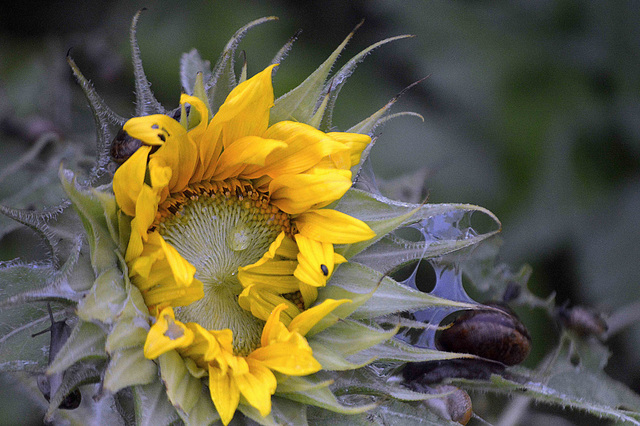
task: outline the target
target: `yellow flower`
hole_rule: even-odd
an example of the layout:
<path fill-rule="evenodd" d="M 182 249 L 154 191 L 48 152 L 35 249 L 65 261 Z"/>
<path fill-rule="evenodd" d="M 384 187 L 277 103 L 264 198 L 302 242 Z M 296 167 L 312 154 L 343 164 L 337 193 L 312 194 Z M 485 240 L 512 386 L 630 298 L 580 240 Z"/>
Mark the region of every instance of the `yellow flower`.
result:
<path fill-rule="evenodd" d="M 351 167 L 359 163 L 361 151 L 370 143 L 370 136 L 348 133 L 324 133 L 307 124 L 283 120 L 269 126 L 269 112 L 274 102 L 270 67 L 234 88 L 216 114 L 211 114 L 207 99 L 182 94 L 180 121 L 161 114 L 132 118 L 123 128 L 132 137 L 144 143 L 117 171 L 112 182 L 117 204 L 131 219 L 131 233 L 125 256 L 132 282 L 139 288 L 151 313 L 157 317 L 147 336 L 143 354 L 151 360 L 175 348 L 198 377 L 208 374 L 211 397 L 225 425 L 230 422 L 242 397 L 263 416 L 269 415 L 277 381 L 272 371 L 294 376 L 309 375 L 321 369 L 304 336 L 311 327 L 344 301 L 328 300 L 313 308 L 320 287 L 325 286 L 337 265 L 347 260 L 334 251 L 334 244 L 347 244 L 372 239 L 375 234 L 364 222 L 326 207 L 343 196 L 351 185 Z"/>

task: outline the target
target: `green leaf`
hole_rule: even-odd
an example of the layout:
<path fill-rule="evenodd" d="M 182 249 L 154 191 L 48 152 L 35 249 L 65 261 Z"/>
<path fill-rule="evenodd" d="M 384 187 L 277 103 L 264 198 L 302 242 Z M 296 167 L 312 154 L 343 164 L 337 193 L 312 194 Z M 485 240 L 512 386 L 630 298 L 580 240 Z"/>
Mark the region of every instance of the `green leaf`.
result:
<path fill-rule="evenodd" d="M 174 349 L 158 357 L 161 376 L 166 388 L 168 397 L 173 406 L 185 413 L 189 413 L 195 406 L 202 394 L 202 389 L 203 385 L 201 380 L 194 377 L 188 371 L 182 358 Z"/>
<path fill-rule="evenodd" d="M 128 318 L 123 318 L 115 323 L 106 340 L 105 349 L 109 354 L 122 349 L 136 347 L 140 347 L 144 345 L 150 327 L 145 317 L 126 317 Z"/>
<path fill-rule="evenodd" d="M 114 393 L 126 387 L 140 385 L 145 385 L 151 383 L 157 379 L 157 367 L 154 362 L 144 357 L 143 347 L 135 347 L 120 350 L 111 354 L 110 360 L 105 373 L 103 384 L 105 389 Z"/>
<path fill-rule="evenodd" d="M 610 400 L 625 387 L 619 383 L 612 380 L 605 375 L 597 375 L 577 372 L 573 374 L 569 373 L 556 376 L 557 380 L 553 380 L 548 384 L 532 381 L 518 382 L 512 381 L 498 375 L 492 375 L 490 384 L 463 380 L 454 381 L 467 388 L 496 392 L 511 396 L 523 392 L 535 401 L 584 411 L 598 417 L 605 417 L 621 423 L 640 425 L 640 415 L 621 408 L 615 404 L 603 404 L 601 400 Z M 624 389 L 623 394 L 635 400 L 633 392 L 628 389 Z M 559 386 L 560 390 L 554 387 Z"/>
<path fill-rule="evenodd" d="M 48 362 L 48 355 L 50 340 L 49 335 L 45 334 L 33 337 L 31 336 L 46 329 L 50 326 L 50 317 L 44 308 L 44 304 L 40 306 L 30 304 L 4 307 L 0 310 L 0 371 L 18 371 L 23 370 L 41 373 L 46 369 Z"/>
<path fill-rule="evenodd" d="M 314 343 L 312 339 L 308 339 L 313 351 L 314 358 L 322 365 L 323 370 L 332 371 L 346 371 L 360 368 L 376 360 L 374 356 L 359 363 L 354 363 L 347 360 L 345 356 L 324 345 Z"/>
<path fill-rule="evenodd" d="M 359 394 L 364 395 L 388 396 L 405 401 L 419 401 L 438 397 L 440 395 L 427 394 L 413 391 L 397 382 L 387 380 L 387 378 L 377 374 L 370 368 L 365 367 L 356 370 L 348 374 L 343 374 L 338 376 L 332 389 L 337 396 L 346 395 L 355 395 Z"/>
<path fill-rule="evenodd" d="M 52 265 L 35 263 L 31 264 L 26 264 L 15 262 L 8 263 L 0 263 L 0 301 L 0 305 L 11 304 L 14 302 L 4 303 L 4 301 L 23 292 L 31 290 L 42 289 L 44 283 L 50 282 L 57 272 Z"/>
<path fill-rule="evenodd" d="M 104 360 L 98 360 L 93 362 L 88 362 L 76 364 L 66 371 L 65 371 L 62 382 L 54 395 L 51 395 L 49 407 L 45 416 L 45 422 L 52 422 L 54 414 L 67 395 L 82 385 L 99 382 L 101 378 L 101 373 L 104 367 Z"/>
<path fill-rule="evenodd" d="M 58 270 L 50 266 L 34 264 L 29 265 L 15 264 L 8 265 L 0 269 L 0 284 L 7 280 L 6 287 L 0 287 L 0 296 L 11 296 L 0 300 L 0 306 L 12 306 L 24 304 L 28 302 L 49 301 L 56 301 L 66 304 L 75 304 L 82 296 L 82 291 L 89 288 L 93 278 L 92 270 L 87 271 L 87 266 L 82 255 L 82 237 L 77 237 L 75 241 L 75 246 L 64 263 Z M 19 293 L 13 294 L 18 289 L 23 291 Z M 38 274 L 44 273 L 39 279 Z M 7 281 L 14 279 L 11 283 Z"/>
<path fill-rule="evenodd" d="M 64 371 L 77 362 L 86 359 L 106 359 L 107 355 L 104 348 L 106 336 L 105 332 L 98 326 L 92 323 L 79 320 L 74 327 L 69 337 L 47 370 L 48 374 L 58 373 Z"/>
<path fill-rule="evenodd" d="M 274 106 L 270 112 L 270 124 L 282 121 L 290 120 L 304 123 L 308 123 L 312 118 L 317 102 L 321 99 L 324 86 L 328 76 L 334 63 L 359 26 L 359 24 L 345 39 L 331 55 L 308 77 L 298 86 L 286 94 L 275 100 Z"/>
<path fill-rule="evenodd" d="M 115 253 L 117 249 L 117 245 L 111 237 L 110 227 L 107 223 L 102 202 L 104 198 L 96 195 L 96 190 L 79 188 L 77 184 L 73 173 L 68 170 L 60 169 L 60 176 L 61 182 L 75 209 L 82 220 L 89 243 L 91 256 L 91 260 L 94 270 L 97 275 L 110 268 L 117 265 L 117 257 Z"/>
<path fill-rule="evenodd" d="M 327 387 L 333 383 L 333 380 L 329 380 L 321 378 L 316 374 L 305 376 L 291 376 L 275 372 L 274 373 L 278 383 L 276 393 L 289 393 L 309 391 L 314 389 Z"/>
<path fill-rule="evenodd" d="M 220 420 L 220 418 L 213 404 L 208 388 L 204 384 L 201 388 L 200 396 L 192 410 L 186 415 L 180 414 L 187 425 L 200 426 L 208 426 Z"/>
<path fill-rule="evenodd" d="M 271 412 L 265 417 L 262 416 L 257 409 L 250 405 L 240 403 L 237 409 L 240 412 L 245 416 L 258 424 L 265 426 L 279 426 Z M 247 424 L 252 422 L 246 422 L 246 419 L 243 419 L 246 423 L 240 421 L 239 416 L 234 417 L 236 420 L 235 424 Z M 234 422 L 231 423 L 233 426 Z"/>
<path fill-rule="evenodd" d="M 356 414 L 365 412 L 375 407 L 375 404 L 350 405 L 348 406 L 342 405 L 336 398 L 329 388 L 322 387 L 308 390 L 309 391 L 301 391 L 293 393 L 280 393 L 279 396 L 305 404 L 322 408 L 342 414 Z"/>
<path fill-rule="evenodd" d="M 272 410 L 271 414 L 279 426 L 280 425 L 307 425 L 307 406 L 303 404 L 279 397 L 275 394 L 272 398 Z"/>
<path fill-rule="evenodd" d="M 472 309 L 476 306 L 466 303 L 453 301 L 428 294 L 399 283 L 391 278 L 366 266 L 350 262 L 340 266 L 333 275 L 328 285 L 319 292 L 317 304 L 327 299 L 338 299 L 350 294 L 371 294 L 364 303 L 360 304 L 351 314 L 350 319 L 369 319 L 404 311 L 413 311 L 437 306 Z M 345 304 L 344 306 L 348 308 L 351 304 Z"/>
<path fill-rule="evenodd" d="M 410 254 L 418 256 L 419 251 L 434 244 L 432 256 L 442 255 L 477 243 L 499 232 L 501 225 L 498 219 L 489 211 L 479 206 L 464 204 L 411 204 L 391 200 L 383 196 L 352 188 L 344 195 L 336 206 L 337 210 L 364 221 L 376 232 L 376 237 L 370 240 L 348 245 L 340 246 L 337 251 L 347 258 L 354 256 L 381 239 L 389 233 L 398 227 L 418 222 L 424 219 L 437 219 L 441 222 L 450 223 L 452 229 L 454 224 L 464 218 L 459 216 L 479 212 L 487 216 L 495 225 L 497 229 L 476 235 L 470 230 L 462 236 L 454 238 L 443 236 L 438 236 L 437 241 L 425 241 L 416 243 L 408 249 Z M 375 264 L 380 261 L 380 253 L 374 250 L 365 257 L 360 263 Z M 398 249 L 398 253 L 393 253 L 392 259 L 395 259 L 407 254 Z"/>
<path fill-rule="evenodd" d="M 310 424 L 329 424 L 333 426 L 370 426 L 371 424 L 386 425 L 419 426 L 460 426 L 460 424 L 440 417 L 425 407 L 424 404 L 417 402 L 408 403 L 395 400 L 383 400 L 380 404 L 374 407 L 370 411 L 359 415 L 345 416 L 318 409 L 314 407 L 310 407 L 308 415 Z"/>
<path fill-rule="evenodd" d="M 156 380 L 151 383 L 143 386 L 136 386 L 133 388 L 136 417 L 136 425 L 141 426 L 162 426 L 169 425 L 180 419 L 178 414 L 169 401 L 164 387 L 160 380 Z"/>
<path fill-rule="evenodd" d="M 392 361 L 413 362 L 433 361 L 440 360 L 460 358 L 473 358 L 473 355 L 463 354 L 458 354 L 450 352 L 443 352 L 438 350 L 432 349 L 421 348 L 409 345 L 397 339 L 393 338 L 359 352 L 348 357 L 348 361 L 355 363 L 361 363 L 371 359 Z"/>
<path fill-rule="evenodd" d="M 358 322 L 350 320 L 342 320 L 334 325 L 330 328 L 312 336 L 309 340 L 310 346 L 322 345 L 342 355 L 350 355 L 371 347 L 392 337 L 397 333 L 396 329 L 388 331 L 376 327 L 368 326 Z"/>
<path fill-rule="evenodd" d="M 79 318 L 85 321 L 99 321 L 106 324 L 110 324 L 114 322 L 118 313 L 123 309 L 124 302 L 127 300 L 127 294 L 124 287 L 125 285 L 123 275 L 118 267 L 113 267 L 100 274 L 96 279 L 88 294 L 78 303 L 77 313 Z"/>

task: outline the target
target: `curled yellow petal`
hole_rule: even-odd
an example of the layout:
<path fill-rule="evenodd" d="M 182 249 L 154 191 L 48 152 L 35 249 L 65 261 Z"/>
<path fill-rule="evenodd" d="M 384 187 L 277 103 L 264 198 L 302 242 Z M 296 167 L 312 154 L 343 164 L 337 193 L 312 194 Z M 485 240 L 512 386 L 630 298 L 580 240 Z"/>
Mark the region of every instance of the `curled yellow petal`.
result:
<path fill-rule="evenodd" d="M 175 119 L 163 114 L 156 114 L 146 116 L 130 118 L 123 127 L 123 130 L 127 132 L 131 137 L 141 140 L 145 144 L 150 145 L 163 146 L 169 139 L 176 138 L 181 138 L 186 135 L 186 129 L 179 124 Z"/>
<path fill-rule="evenodd" d="M 183 323 L 175 320 L 175 316 L 172 308 L 168 307 L 163 309 L 157 319 L 156 323 L 152 325 L 148 333 L 144 348 L 144 356 L 149 359 L 154 359 L 166 352 L 178 348 L 188 346 L 193 340 L 193 332 L 186 327 Z"/>
<path fill-rule="evenodd" d="M 312 374 L 318 371 L 322 368 L 320 363 L 313 356 L 312 351 L 305 338 L 298 333 L 290 333 L 286 340 L 273 342 L 267 346 L 258 348 L 251 353 L 248 358 L 259 361 L 265 366 L 271 369 L 287 375 L 300 376 Z"/>
<path fill-rule="evenodd" d="M 185 133 L 180 136 L 168 139 L 167 142 L 154 153 L 150 155 L 150 169 L 154 167 L 169 167 L 172 172 L 167 186 L 170 192 L 177 192 L 183 190 L 189 182 L 194 172 L 198 159 L 197 147 L 191 138 Z M 183 128 L 178 124 L 181 129 Z"/>
<path fill-rule="evenodd" d="M 173 306 L 183 306 L 188 305 L 204 297 L 203 283 L 195 278 L 189 287 L 178 286 L 174 283 L 168 282 L 162 283 L 155 286 L 142 294 L 146 305 L 151 307 L 152 306 L 163 304 L 169 304 Z"/>
<path fill-rule="evenodd" d="M 315 287 L 320 287 L 324 286 L 334 270 L 334 253 L 333 244 L 329 243 L 323 243 L 306 237 L 300 234 L 296 234 L 295 239 L 300 251 L 297 257 L 298 261 L 298 265 L 294 273 L 295 277 L 308 284 Z"/>
<path fill-rule="evenodd" d="M 251 312 L 254 317 L 267 321 L 274 308 L 282 303 L 286 304 L 287 308 L 281 319 L 283 323 L 287 324 L 301 311 L 293 303 L 280 295 L 272 291 L 268 288 L 261 288 L 254 285 L 250 285 L 244 289 L 238 297 L 238 304 L 244 309 Z"/>
<path fill-rule="evenodd" d="M 272 341 L 276 340 L 280 337 L 282 333 L 287 331 L 287 330 L 280 320 L 281 313 L 287 309 L 287 305 L 283 303 L 274 308 L 268 318 L 262 332 L 261 341 L 261 346 L 265 347 L 269 345 Z"/>
<path fill-rule="evenodd" d="M 192 107 L 192 108 L 189 114 L 189 121 L 188 125 L 189 131 L 189 136 L 194 139 L 200 137 L 206 129 L 209 122 L 209 109 L 202 100 L 195 96 L 188 95 L 183 93 L 180 99 L 180 103 L 183 105 L 189 103 Z M 192 116 L 197 116 L 198 121 L 195 127 L 192 122 Z M 202 79 L 200 76 L 199 78 L 200 82 Z"/>
<path fill-rule="evenodd" d="M 330 209 L 318 209 L 305 212 L 296 217 L 295 222 L 298 229 L 301 234 L 317 241 L 326 242 L 330 242 L 336 244 L 348 244 L 367 240 L 375 237 L 375 234 L 367 224 L 360 220 L 338 211 Z"/>
<path fill-rule="evenodd" d="M 142 146 L 123 164 L 117 170 L 114 175 L 113 182 L 113 188 L 117 203 L 125 214 L 129 216 L 134 216 L 138 196 L 144 184 L 144 180 L 147 164 L 147 160 L 151 147 L 146 146 Z"/>
<path fill-rule="evenodd" d="M 304 336 L 308 333 L 308 331 L 337 307 L 345 303 L 351 303 L 351 300 L 345 299 L 337 300 L 331 299 L 327 299 L 320 304 L 304 311 L 293 319 L 287 328 L 292 332 L 297 332 Z"/>
<path fill-rule="evenodd" d="M 193 280 L 196 270 L 196 268 L 192 265 L 178 253 L 178 251 L 169 244 L 161 237 L 157 239 L 164 253 L 166 259 L 172 271 L 177 285 L 182 286 L 189 286 Z"/>

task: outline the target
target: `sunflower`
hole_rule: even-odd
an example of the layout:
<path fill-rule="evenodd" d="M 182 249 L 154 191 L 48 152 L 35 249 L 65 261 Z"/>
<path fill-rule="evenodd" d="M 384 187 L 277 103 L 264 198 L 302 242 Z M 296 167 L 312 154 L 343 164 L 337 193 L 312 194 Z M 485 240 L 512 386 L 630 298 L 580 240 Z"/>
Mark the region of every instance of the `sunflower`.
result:
<path fill-rule="evenodd" d="M 367 177 L 366 159 L 376 127 L 387 119 L 395 98 L 346 132 L 333 131 L 332 111 L 341 88 L 358 63 L 376 47 L 407 36 L 387 38 L 359 52 L 329 78 L 333 66 L 353 33 L 298 87 L 274 100 L 272 76 L 293 41 L 286 44 L 266 69 L 247 80 L 246 66 L 237 79 L 233 63 L 238 43 L 247 30 L 274 17 L 258 19 L 235 32 L 213 69 L 194 49 L 181 58 L 181 80 L 185 91 L 176 110 L 168 111 L 154 97 L 142 67 L 135 35 L 139 12 L 133 19 L 130 36 L 136 84 L 136 117 L 127 120 L 109 108 L 70 57 L 67 61 L 86 96 L 97 124 L 98 158 L 88 174 L 60 167 L 59 176 L 69 202 L 46 212 L 19 211 L 0 206 L 0 211 L 40 233 L 52 253 L 48 264 L 16 262 L 0 266 L 0 281 L 21 289 L 17 295 L 0 289 L 0 306 L 53 302 L 52 316 L 24 316 L 24 323 L 0 339 L 0 361 L 55 379 L 49 389 L 46 421 L 119 424 L 135 418 L 147 424 L 227 424 L 247 418 L 260 424 L 333 423 L 350 414 L 356 422 L 368 422 L 369 416 L 414 413 L 412 402 L 431 397 L 408 389 L 389 377 L 405 364 L 460 356 L 395 338 L 402 326 L 404 335 L 422 335 L 425 327 L 405 314 L 426 309 L 472 309 L 472 305 L 417 291 L 388 277 L 387 272 L 415 259 L 432 258 L 471 246 L 499 231 L 499 220 L 484 208 L 465 204 L 412 204 L 393 201 L 381 195 Z M 71 333 L 45 351 L 39 332 L 53 317 L 60 325 L 63 311 Z M 108 155 L 125 132 L 137 147 L 126 160 L 117 149 L 119 167 L 113 172 Z M 495 230 L 479 234 L 463 227 L 473 212 L 485 214 L 498 226 Z M 404 226 L 417 227 L 427 238 L 422 242 L 408 241 L 393 231 Z M 84 394 L 78 411 L 60 410 L 68 394 Z M 430 229 L 436 221 L 446 232 Z"/>
<path fill-rule="evenodd" d="M 334 251 L 334 244 L 356 243 L 376 236 L 366 223 L 326 206 L 342 197 L 351 185 L 351 167 L 359 163 L 361 154 L 372 138 L 356 133 L 325 133 L 301 122 L 282 121 L 269 125 L 269 110 L 273 106 L 272 65 L 234 88 L 214 116 L 210 112 L 206 100 L 183 94 L 181 121 L 162 114 L 131 118 L 124 126 L 124 131 L 144 144 L 116 171 L 112 182 L 117 204 L 132 219 L 130 239 L 125 254 L 131 280 L 139 288 L 149 309 L 157 317 L 147 336 L 143 354 L 150 360 L 176 348 L 198 374 L 208 374 L 211 397 L 225 425 L 232 419 L 241 395 L 265 417 L 271 411 L 270 399 L 277 385 L 273 371 L 296 376 L 308 375 L 321 369 L 303 334 L 335 307 L 349 300 L 328 300 L 310 309 L 337 265 L 347 260 Z"/>

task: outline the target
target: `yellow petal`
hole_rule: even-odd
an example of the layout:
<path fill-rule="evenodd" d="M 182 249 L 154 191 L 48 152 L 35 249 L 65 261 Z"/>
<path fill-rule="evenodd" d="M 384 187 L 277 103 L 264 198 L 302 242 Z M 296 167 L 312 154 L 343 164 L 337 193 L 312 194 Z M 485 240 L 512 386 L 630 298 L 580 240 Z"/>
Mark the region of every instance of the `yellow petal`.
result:
<path fill-rule="evenodd" d="M 234 88 L 218 111 L 213 117 L 202 138 L 199 148 L 203 168 L 201 179 L 210 179 L 215 172 L 219 154 L 223 148 L 227 148 L 234 142 L 246 136 L 262 136 L 267 128 L 269 119 L 269 111 L 273 104 L 274 99 L 271 76 L 274 65 L 272 65 L 250 79 L 240 84 Z"/>
<path fill-rule="evenodd" d="M 254 317 L 267 321 L 274 308 L 282 303 L 286 304 L 287 309 L 282 316 L 281 321 L 287 325 L 300 311 L 293 303 L 280 295 L 265 288 L 261 288 L 251 285 L 243 290 L 238 299 L 239 305 L 244 309 L 251 312 Z"/>
<path fill-rule="evenodd" d="M 163 283 L 155 286 L 143 293 L 144 300 L 147 306 L 161 305 L 184 306 L 190 304 L 204 297 L 203 284 L 195 278 L 189 287 L 178 286 L 171 282 Z"/>
<path fill-rule="evenodd" d="M 134 216 L 137 199 L 144 183 L 144 179 L 147 166 L 147 160 L 151 147 L 145 146 L 141 146 L 127 161 L 118 168 L 114 175 L 113 182 L 113 188 L 117 203 L 125 214 L 129 216 Z"/>
<path fill-rule="evenodd" d="M 221 347 L 214 335 L 196 323 L 187 323 L 186 326 L 193 332 L 194 336 L 193 342 L 188 347 L 181 350 L 181 354 L 183 357 L 200 358 L 206 362 L 212 361 L 218 358 L 221 353 Z"/>
<path fill-rule="evenodd" d="M 286 341 L 271 342 L 267 347 L 261 347 L 253 351 L 247 358 L 259 361 L 265 366 L 272 370 L 288 375 L 299 376 L 312 374 L 318 371 L 322 368 L 318 361 L 313 358 L 312 351 L 304 337 L 297 333 L 291 333 Z"/>
<path fill-rule="evenodd" d="M 186 135 L 186 130 L 175 119 L 163 114 L 156 114 L 145 116 L 132 118 L 126 122 L 122 129 L 132 137 L 138 139 L 148 145 L 153 145 L 160 146 L 167 142 L 170 138 L 179 138 Z"/>
<path fill-rule="evenodd" d="M 270 65 L 264 70 L 237 86 L 232 90 L 219 110 L 212 119 L 211 125 L 221 125 L 223 129 L 223 145 L 225 149 L 235 141 L 246 136 L 262 136 L 268 127 L 269 113 L 274 101 L 272 82 L 272 70 L 276 65 Z"/>
<path fill-rule="evenodd" d="M 293 276 L 294 271 L 287 275 L 277 276 L 279 275 L 265 275 L 253 273 L 250 271 L 238 271 L 238 278 L 243 287 L 255 286 L 257 288 L 268 288 L 270 291 L 280 293 L 280 294 L 289 293 L 297 291 L 300 283 L 299 279 Z"/>
<path fill-rule="evenodd" d="M 164 253 L 166 259 L 172 271 L 177 285 L 182 286 L 189 286 L 193 280 L 196 270 L 196 268 L 192 265 L 178 253 L 178 251 L 165 241 L 164 238 L 159 238 L 158 241 Z"/>
<path fill-rule="evenodd" d="M 343 196 L 352 184 L 350 171 L 344 170 L 325 170 L 321 172 L 292 175 L 282 175 L 274 179 L 269 186 L 269 192 L 271 196 L 271 202 L 283 211 L 290 214 L 299 214 L 311 209 L 325 206 Z"/>
<path fill-rule="evenodd" d="M 305 236 L 300 234 L 296 234 L 295 239 L 300 251 L 297 257 L 298 261 L 298 266 L 294 272 L 294 276 L 304 282 L 312 286 L 319 287 L 325 286 L 334 269 L 334 251 L 332 243 L 324 243 L 310 239 Z"/>
<path fill-rule="evenodd" d="M 288 121 L 282 121 L 271 126 L 262 136 L 266 138 L 280 140 L 286 142 L 287 147 L 274 151 L 268 156 L 264 167 L 248 168 L 245 172 L 247 178 L 257 178 L 267 174 L 273 178 L 285 174 L 296 174 L 304 172 L 314 167 L 325 157 L 337 152 L 348 150 L 348 147 L 307 124 Z"/>
<path fill-rule="evenodd" d="M 169 307 L 162 310 L 155 324 L 153 324 L 147 335 L 144 347 L 144 356 L 149 359 L 154 359 L 164 353 L 174 349 L 188 346 L 193 340 L 193 332 L 186 327 L 183 323 L 175 320 L 173 309 Z"/>
<path fill-rule="evenodd" d="M 135 227 L 132 220 L 132 232 L 136 232 L 141 235 L 143 240 L 147 241 L 147 233 L 149 228 L 153 223 L 157 210 L 157 205 L 158 201 L 157 196 L 157 191 L 145 184 L 140 191 L 136 205 L 134 222 L 135 221 Z"/>
<path fill-rule="evenodd" d="M 236 383 L 232 376 L 230 371 L 223 373 L 218 367 L 209 366 L 209 387 L 211 398 L 220 417 L 223 424 L 227 425 L 232 419 L 239 403 L 240 392 Z"/>
<path fill-rule="evenodd" d="M 266 139 L 256 136 L 246 136 L 233 142 L 223 151 L 218 160 L 215 173 L 211 178 L 215 180 L 224 180 L 230 177 L 240 176 L 247 165 L 254 165 L 263 166 L 266 158 L 272 151 L 288 146 L 284 142 L 271 139 Z"/>
<path fill-rule="evenodd" d="M 297 332 L 303 336 L 307 334 L 310 329 L 322 319 L 325 317 L 337 307 L 345 303 L 351 303 L 351 300 L 345 299 L 338 300 L 328 299 L 320 304 L 304 311 L 293 319 L 287 328 L 292 332 Z"/>
<path fill-rule="evenodd" d="M 316 300 L 318 296 L 318 287 L 307 284 L 303 282 L 300 282 L 300 286 L 299 290 L 301 294 L 303 299 L 304 307 L 307 308 L 313 304 Z"/>
<path fill-rule="evenodd" d="M 371 137 L 367 135 L 342 132 L 331 132 L 326 134 L 334 139 L 342 142 L 349 147 L 351 166 L 359 164 L 362 153 L 368 144 L 371 143 Z"/>
<path fill-rule="evenodd" d="M 171 167 L 167 166 L 159 166 L 155 161 L 153 165 L 150 160 L 149 171 L 150 179 L 152 186 L 158 193 L 163 188 L 168 186 L 171 179 L 173 173 Z"/>
<path fill-rule="evenodd" d="M 150 160 L 149 165 L 150 169 L 157 167 L 169 167 L 172 173 L 168 184 L 168 188 L 171 193 L 182 191 L 188 184 L 195 170 L 198 159 L 198 154 L 196 146 L 192 139 L 185 133 L 180 137 L 175 137 L 168 139 L 166 143 L 150 156 Z M 183 128 L 178 124 L 181 129 Z"/>
<path fill-rule="evenodd" d="M 375 234 L 368 225 L 360 220 L 338 211 L 330 209 L 317 209 L 319 210 L 308 211 L 301 214 L 295 218 L 295 223 L 300 234 L 312 239 L 323 242 L 330 242 L 336 244 L 347 244 L 367 240 L 373 238 Z"/>
<path fill-rule="evenodd" d="M 251 359 L 246 359 L 249 366 L 249 373 L 241 375 L 233 376 L 241 393 L 250 405 L 257 409 L 263 417 L 267 416 L 271 411 L 271 396 L 275 391 L 277 384 L 274 374 L 266 367 L 259 362 Z"/>
<path fill-rule="evenodd" d="M 209 122 L 209 112 L 208 108 L 202 100 L 197 97 L 188 95 L 183 93 L 180 99 L 180 103 L 183 105 L 188 103 L 192 107 L 189 114 L 189 136 L 196 141 L 205 131 Z M 198 121 L 197 125 L 194 126 L 191 121 L 195 121 L 191 117 L 197 117 Z"/>
<path fill-rule="evenodd" d="M 268 318 L 263 329 L 261 337 L 261 346 L 265 347 L 268 346 L 271 341 L 277 340 L 280 335 L 287 330 L 280 320 L 281 313 L 287 309 L 287 305 L 283 303 L 274 308 Z"/>
<path fill-rule="evenodd" d="M 275 254 L 283 258 L 288 259 L 296 259 L 297 255 L 299 251 L 298 247 L 294 240 L 288 237 L 282 239 L 281 243 L 275 252 Z"/>

